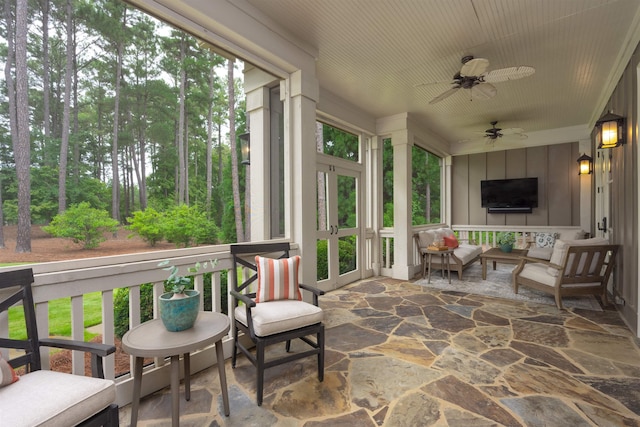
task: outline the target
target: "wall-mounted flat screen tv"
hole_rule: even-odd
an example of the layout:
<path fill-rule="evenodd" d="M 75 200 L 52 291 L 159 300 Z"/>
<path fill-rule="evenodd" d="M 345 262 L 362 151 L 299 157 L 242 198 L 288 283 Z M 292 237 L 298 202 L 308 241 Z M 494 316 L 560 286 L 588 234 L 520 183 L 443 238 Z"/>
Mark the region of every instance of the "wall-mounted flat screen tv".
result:
<path fill-rule="evenodd" d="M 538 207 L 538 178 L 519 178 L 515 179 L 485 180 L 481 181 L 481 206 L 488 209 L 488 213 L 531 213 L 533 208 Z"/>

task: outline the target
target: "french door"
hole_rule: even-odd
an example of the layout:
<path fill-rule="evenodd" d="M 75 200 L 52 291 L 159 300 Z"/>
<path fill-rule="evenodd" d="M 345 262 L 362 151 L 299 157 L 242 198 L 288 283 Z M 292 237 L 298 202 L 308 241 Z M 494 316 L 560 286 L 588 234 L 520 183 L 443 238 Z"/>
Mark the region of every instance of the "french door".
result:
<path fill-rule="evenodd" d="M 332 290 L 360 279 L 362 266 L 361 257 L 361 229 L 363 221 L 361 219 L 361 165 L 328 156 L 320 155 L 317 167 L 317 240 L 318 255 L 317 286 L 324 290 Z"/>

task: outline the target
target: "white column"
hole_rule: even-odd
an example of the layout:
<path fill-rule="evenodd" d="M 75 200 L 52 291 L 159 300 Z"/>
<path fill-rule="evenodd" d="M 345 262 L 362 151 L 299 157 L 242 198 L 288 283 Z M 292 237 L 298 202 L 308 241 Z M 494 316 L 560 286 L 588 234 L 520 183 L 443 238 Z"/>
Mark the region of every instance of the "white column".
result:
<path fill-rule="evenodd" d="M 302 260 L 302 267 L 301 279 L 304 283 L 315 284 L 317 280 L 316 262 L 317 258 L 316 235 L 316 211 L 317 207 L 316 192 L 316 149 L 315 142 L 316 104 L 318 99 L 319 87 L 317 79 L 313 73 L 298 71 L 293 73 L 288 81 L 287 95 L 289 99 L 288 106 L 284 116 L 289 118 L 285 124 L 286 134 L 290 140 L 285 145 L 289 151 L 285 150 L 285 159 L 290 159 L 284 163 L 291 166 L 289 180 L 285 175 L 285 189 L 291 188 L 290 196 L 285 201 L 286 209 L 290 214 L 290 219 L 291 241 L 299 243 Z"/>
<path fill-rule="evenodd" d="M 270 97 L 268 85 L 274 84 L 275 78 L 271 75 L 257 68 L 247 65 L 244 71 L 244 87 L 246 98 L 246 107 L 250 136 L 250 165 L 244 167 L 250 168 L 251 176 L 250 188 L 251 200 L 251 241 L 263 241 L 271 238 L 270 227 L 271 204 L 270 177 L 272 173 L 270 166 L 270 111 L 269 107 Z"/>
<path fill-rule="evenodd" d="M 393 279 L 409 280 L 412 276 L 412 256 L 413 251 L 412 228 L 412 147 L 409 138 L 409 131 L 405 129 L 392 132 L 393 158 L 394 196 L 394 262 L 392 270 Z"/>

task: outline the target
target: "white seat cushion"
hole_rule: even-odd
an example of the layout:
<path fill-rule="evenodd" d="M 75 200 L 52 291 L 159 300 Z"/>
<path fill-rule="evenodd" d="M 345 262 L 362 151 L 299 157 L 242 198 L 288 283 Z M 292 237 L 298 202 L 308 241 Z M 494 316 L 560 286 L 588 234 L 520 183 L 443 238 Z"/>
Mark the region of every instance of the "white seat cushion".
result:
<path fill-rule="evenodd" d="M 482 247 L 480 246 L 465 244 L 460 244 L 453 252 L 456 257 L 462 261 L 463 265 L 467 264 L 477 257 L 482 253 Z"/>
<path fill-rule="evenodd" d="M 16 427 L 25 426 L 74 426 L 105 408 L 115 401 L 115 385 L 114 381 L 44 370 L 38 370 L 20 377 L 19 381 L 0 389 L 0 425 Z"/>
<path fill-rule="evenodd" d="M 548 273 L 548 268 L 545 264 L 532 263 L 530 264 L 526 264 L 519 274 L 519 277 L 528 279 L 548 286 L 551 288 L 555 287 L 556 282 L 558 278 Z"/>
<path fill-rule="evenodd" d="M 289 300 L 279 300 L 259 303 L 252 309 L 252 317 L 255 335 L 262 337 L 272 335 L 277 333 L 296 329 L 318 323 L 323 320 L 323 313 L 322 309 L 312 304 L 303 301 Z M 247 325 L 246 312 L 246 307 L 242 305 L 235 308 L 235 318 L 245 325 Z"/>
<path fill-rule="evenodd" d="M 539 247 L 535 247 L 529 248 L 527 252 L 527 256 L 530 257 L 546 260 L 550 260 L 552 255 L 553 249 L 554 248 L 549 247 L 545 247 L 543 248 Z"/>

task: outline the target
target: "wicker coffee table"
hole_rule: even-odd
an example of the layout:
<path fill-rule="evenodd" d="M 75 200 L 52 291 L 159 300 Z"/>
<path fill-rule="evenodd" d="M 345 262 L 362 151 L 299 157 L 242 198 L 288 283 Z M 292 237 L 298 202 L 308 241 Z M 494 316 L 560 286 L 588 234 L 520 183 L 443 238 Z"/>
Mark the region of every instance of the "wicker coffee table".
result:
<path fill-rule="evenodd" d="M 482 279 L 486 281 L 487 264 L 489 261 L 493 261 L 493 270 L 495 270 L 497 263 L 512 264 L 518 264 L 520 256 L 526 256 L 528 250 L 524 249 L 524 250 L 513 249 L 512 252 L 503 252 L 500 248 L 492 248 L 482 253 L 480 256 L 482 268 Z"/>

